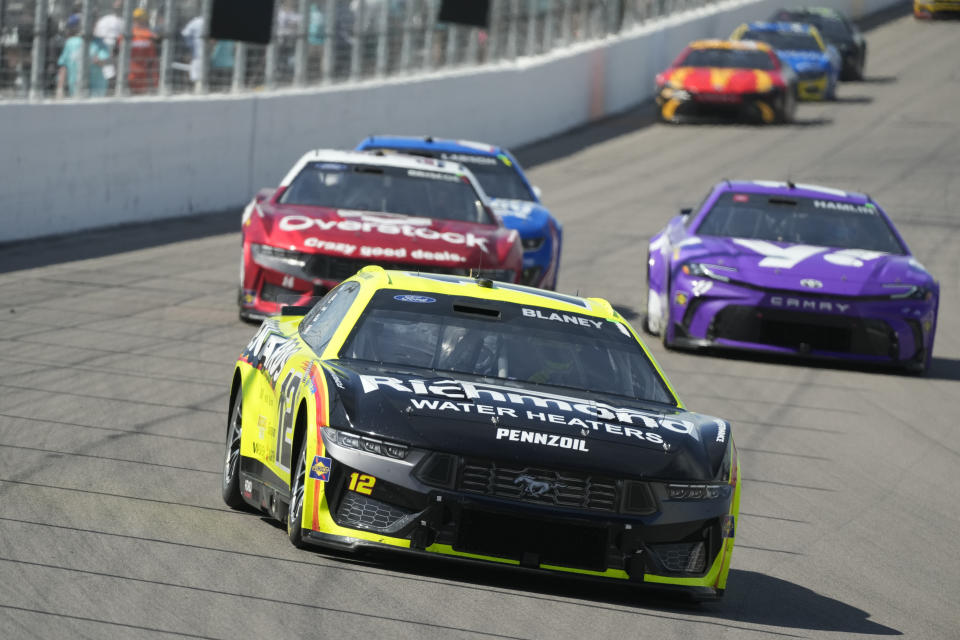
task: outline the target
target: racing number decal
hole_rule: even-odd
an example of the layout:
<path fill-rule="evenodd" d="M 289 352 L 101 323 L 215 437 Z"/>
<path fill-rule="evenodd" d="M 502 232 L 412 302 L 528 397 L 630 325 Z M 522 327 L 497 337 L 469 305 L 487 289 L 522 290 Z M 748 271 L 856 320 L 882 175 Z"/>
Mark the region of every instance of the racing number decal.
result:
<path fill-rule="evenodd" d="M 371 495 L 377 478 L 364 474 L 353 472 L 350 477 L 349 489 L 367 495 Z"/>
<path fill-rule="evenodd" d="M 296 395 L 302 376 L 299 372 L 291 371 L 284 380 L 280 388 L 279 399 L 279 415 L 275 453 L 275 462 L 278 467 L 289 470 L 289 466 L 285 463 L 292 458 L 292 438 L 294 426 L 294 418 Z"/>

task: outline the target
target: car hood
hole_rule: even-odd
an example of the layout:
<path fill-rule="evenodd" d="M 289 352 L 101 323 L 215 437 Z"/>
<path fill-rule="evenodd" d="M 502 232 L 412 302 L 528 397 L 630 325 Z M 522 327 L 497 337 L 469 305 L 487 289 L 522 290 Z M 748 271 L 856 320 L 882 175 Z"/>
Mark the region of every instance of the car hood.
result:
<path fill-rule="evenodd" d="M 665 85 L 675 89 L 681 89 L 701 93 L 762 93 L 768 91 L 780 83 L 779 78 L 770 72 L 752 69 L 740 69 L 705 67 L 680 67 L 664 73 Z"/>
<path fill-rule="evenodd" d="M 711 481 L 715 478 L 730 438 L 729 425 L 725 421 L 695 413 L 588 392 L 460 375 L 452 377 L 424 370 L 400 370 L 340 360 L 327 363 L 337 406 L 331 417 L 332 426 L 345 426 L 369 435 L 405 443 L 413 447 L 500 461 L 634 477 Z"/>
<path fill-rule="evenodd" d="M 514 229 L 524 236 L 538 232 L 545 233 L 550 217 L 548 210 L 537 202 L 502 198 L 496 198 L 491 200 L 493 210 L 507 228 Z"/>
<path fill-rule="evenodd" d="M 821 294 L 848 296 L 892 295 L 897 289 L 882 285 L 926 286 L 933 280 L 918 262 L 910 256 L 855 249 L 837 249 L 819 246 L 734 238 L 695 236 L 682 244 L 680 261 L 695 261 L 735 269 L 731 271 L 720 269 L 715 272 L 733 281 L 763 288 Z"/>
<path fill-rule="evenodd" d="M 431 262 L 468 267 L 477 264 L 490 264 L 492 256 L 508 252 L 513 241 L 510 237 L 514 232 L 501 226 L 383 213 L 294 205 L 266 209 L 262 221 L 267 243 L 273 246 L 310 253 L 326 253 L 350 258 L 424 263 Z"/>

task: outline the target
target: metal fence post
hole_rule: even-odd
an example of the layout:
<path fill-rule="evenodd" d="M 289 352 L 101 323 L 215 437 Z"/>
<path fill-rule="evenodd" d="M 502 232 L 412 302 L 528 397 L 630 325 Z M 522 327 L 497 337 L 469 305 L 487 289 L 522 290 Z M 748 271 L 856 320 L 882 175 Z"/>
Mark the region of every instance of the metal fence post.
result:
<path fill-rule="evenodd" d="M 390 3 L 386 0 L 384 0 L 380 9 L 377 29 L 378 33 L 377 36 L 376 59 L 375 73 L 376 77 L 384 77 L 387 72 L 389 43 L 390 11 Z"/>
<path fill-rule="evenodd" d="M 234 47 L 234 55 L 231 91 L 235 93 L 243 90 L 245 84 L 247 51 L 247 46 L 245 42 L 237 41 Z"/>
<path fill-rule="evenodd" d="M 161 95 L 169 95 L 171 92 L 171 85 L 173 48 L 177 34 L 175 27 L 176 13 L 174 0 L 166 0 L 164 7 L 164 12 L 163 17 L 165 33 L 161 34 L 162 39 L 159 75 L 159 91 Z"/>
<path fill-rule="evenodd" d="M 210 35 L 210 22 L 212 14 L 212 0 L 202 0 L 201 7 L 201 12 L 203 17 L 202 34 L 198 49 L 199 49 L 200 65 L 198 79 L 195 85 L 195 92 L 204 94 L 209 93 L 210 61 L 210 57 L 212 50 L 209 39 Z"/>
<path fill-rule="evenodd" d="M 552 50 L 553 46 L 554 18 L 554 14 L 556 10 L 556 0 L 547 0 L 546 5 L 546 12 L 544 16 L 544 20 L 543 31 L 544 29 L 542 52 L 546 53 Z"/>
<path fill-rule="evenodd" d="M 436 29 L 437 7 L 438 0 L 427 0 L 427 14 L 425 22 L 424 45 L 423 68 L 426 72 L 434 69 L 433 52 L 434 33 Z"/>
<path fill-rule="evenodd" d="M 336 28 L 337 15 L 336 0 L 326 0 L 323 16 L 324 21 L 323 60 L 322 65 L 323 83 L 328 83 L 332 82 L 335 68 L 336 42 L 337 33 Z"/>
<path fill-rule="evenodd" d="M 81 32 L 83 40 L 82 51 L 78 73 L 78 80 L 79 86 L 78 95 L 85 97 L 89 96 L 90 78 L 90 66 L 91 62 L 89 52 L 92 36 L 93 29 L 91 0 L 83 0 L 81 10 Z"/>
<path fill-rule="evenodd" d="M 466 35 L 467 41 L 463 60 L 463 64 L 468 65 L 476 65 L 480 64 L 479 55 L 479 42 L 478 44 L 480 30 L 474 27 L 469 27 L 466 31 Z"/>
<path fill-rule="evenodd" d="M 115 90 L 115 96 L 124 96 L 128 94 L 128 76 L 130 68 L 130 60 L 132 33 L 132 22 L 133 0 L 124 0 L 122 9 L 123 31 L 122 38 L 120 44 Z"/>
<path fill-rule="evenodd" d="M 414 13 L 415 0 L 406 0 L 404 8 L 403 28 L 399 62 L 397 70 L 401 73 L 408 73 L 410 69 L 412 45 L 412 38 L 413 30 L 412 26 Z"/>
<path fill-rule="evenodd" d="M 307 39 L 308 35 L 309 17 L 308 13 L 309 7 L 307 0 L 299 0 L 298 5 L 298 10 L 300 19 L 296 35 L 294 54 L 295 58 L 294 63 L 294 77 L 293 82 L 294 86 L 300 87 L 306 85 L 308 56 L 308 46 Z"/>
<path fill-rule="evenodd" d="M 519 0 L 509 0 L 509 12 L 508 16 L 506 48 L 504 57 L 511 61 L 516 59 L 517 55 L 517 41 Z"/>
<path fill-rule="evenodd" d="M 454 66 L 456 61 L 457 45 L 460 35 L 460 27 L 457 25 L 452 23 L 447 25 L 446 35 L 447 34 L 446 50 L 444 56 L 444 67 L 449 67 Z"/>
<path fill-rule="evenodd" d="M 362 65 L 362 47 L 365 36 L 364 25 L 366 18 L 366 0 L 358 0 L 357 5 L 357 10 L 355 14 L 354 31 L 354 39 L 351 49 L 350 80 L 357 80 L 360 76 Z"/>
<path fill-rule="evenodd" d="M 276 86 L 276 72 L 277 60 L 278 20 L 280 3 L 275 1 L 272 19 L 272 26 L 270 35 L 270 39 L 264 50 L 264 86 L 266 90 L 273 90 Z"/>
<path fill-rule="evenodd" d="M 564 46 L 568 46 L 571 42 L 572 0 L 560 0 L 563 4 L 561 17 L 560 38 Z"/>
<path fill-rule="evenodd" d="M 491 0 L 489 18 L 489 25 L 487 30 L 486 53 L 486 63 L 489 64 L 495 62 L 499 59 L 499 49 L 501 38 L 500 36 L 499 19 L 502 12 L 502 4 L 503 0 Z"/>
<path fill-rule="evenodd" d="M 34 39 L 32 44 L 30 84 L 29 95 L 32 101 L 44 98 L 46 80 L 44 71 L 46 60 L 47 34 L 47 1 L 41 0 L 36 3 L 34 25 Z"/>
<path fill-rule="evenodd" d="M 537 6 L 538 0 L 527 0 L 527 30 L 524 56 L 532 56 L 536 54 L 536 31 L 538 15 L 537 10 Z"/>

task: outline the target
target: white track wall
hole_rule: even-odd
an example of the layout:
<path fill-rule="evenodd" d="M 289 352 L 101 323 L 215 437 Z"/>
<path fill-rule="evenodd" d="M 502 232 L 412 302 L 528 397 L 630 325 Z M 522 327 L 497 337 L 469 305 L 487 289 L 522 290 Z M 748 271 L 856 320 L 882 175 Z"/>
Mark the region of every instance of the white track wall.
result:
<path fill-rule="evenodd" d="M 618 36 L 511 63 L 418 77 L 297 91 L 216 96 L 0 104 L 0 243 L 118 224 L 145 221 L 238 208 L 259 188 L 277 184 L 294 160 L 311 147 L 351 148 L 363 137 L 374 133 L 427 134 L 480 140 L 515 146 L 541 139 L 628 108 L 652 97 L 654 75 L 665 67 L 691 39 L 727 36 L 742 21 L 767 18 L 776 8 L 792 3 L 782 0 L 736 0 L 654 21 Z M 839 8 L 855 18 L 900 4 L 905 0 L 819 0 L 814 4 Z"/>

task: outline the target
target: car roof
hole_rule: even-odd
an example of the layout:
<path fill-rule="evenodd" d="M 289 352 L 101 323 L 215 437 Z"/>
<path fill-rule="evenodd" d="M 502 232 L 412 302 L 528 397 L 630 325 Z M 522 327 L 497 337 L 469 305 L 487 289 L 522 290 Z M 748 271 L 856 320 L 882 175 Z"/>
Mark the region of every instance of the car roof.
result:
<path fill-rule="evenodd" d="M 434 150 L 440 152 L 469 154 L 494 157 L 504 152 L 502 147 L 481 142 L 423 136 L 377 135 L 366 138 L 360 145 L 372 147 L 383 146 L 398 149 Z"/>
<path fill-rule="evenodd" d="M 823 186 L 783 181 L 757 180 L 743 180 L 737 181 L 727 180 L 716 184 L 715 189 L 722 192 L 731 191 L 746 191 L 756 193 L 762 193 L 784 195 L 793 195 L 820 198 L 830 200 L 865 203 L 872 200 L 864 193 L 846 191 Z"/>
<path fill-rule="evenodd" d="M 374 264 L 363 268 L 350 279 L 378 289 L 396 289 L 428 294 L 437 294 L 472 297 L 482 300 L 493 300 L 589 315 L 613 321 L 624 320 L 608 301 L 601 298 L 586 298 L 515 284 L 470 277 L 396 270 L 386 270 Z"/>
<path fill-rule="evenodd" d="M 350 164 L 361 164 L 365 165 L 427 170 L 451 174 L 465 173 L 462 165 L 456 162 L 401 154 L 385 154 L 374 151 L 362 151 L 327 149 L 310 150 L 301 157 L 300 162 L 324 162 Z"/>
<path fill-rule="evenodd" d="M 800 7 L 779 9 L 776 13 L 786 13 L 792 15 L 814 15 L 831 18 L 842 19 L 844 14 L 836 9 L 827 7 L 805 6 Z"/>
<path fill-rule="evenodd" d="M 769 52 L 772 48 L 768 44 L 756 41 L 744 40 L 705 39 L 691 42 L 688 46 L 691 49 L 720 49 L 743 50 L 760 50 Z"/>
<path fill-rule="evenodd" d="M 754 21 L 747 24 L 747 28 L 752 31 L 775 32 L 779 32 L 810 33 L 815 27 L 809 24 L 800 22 L 778 22 Z"/>

